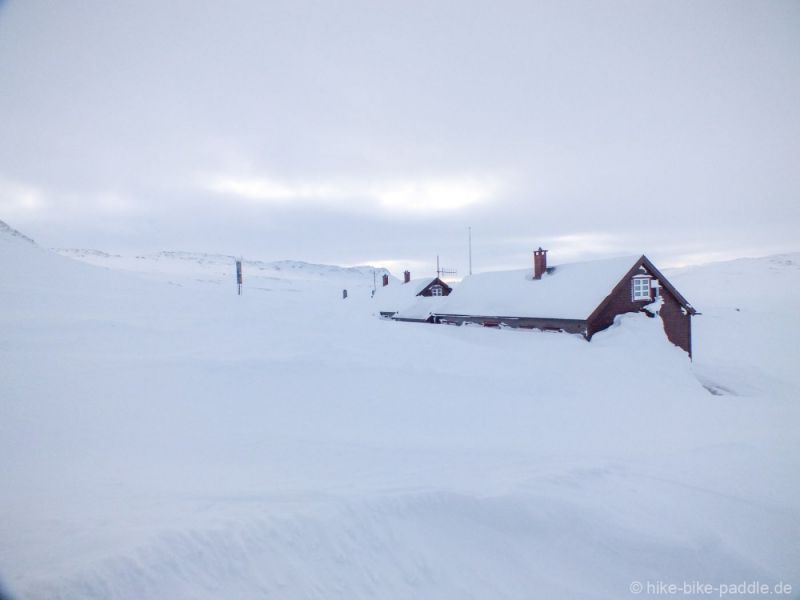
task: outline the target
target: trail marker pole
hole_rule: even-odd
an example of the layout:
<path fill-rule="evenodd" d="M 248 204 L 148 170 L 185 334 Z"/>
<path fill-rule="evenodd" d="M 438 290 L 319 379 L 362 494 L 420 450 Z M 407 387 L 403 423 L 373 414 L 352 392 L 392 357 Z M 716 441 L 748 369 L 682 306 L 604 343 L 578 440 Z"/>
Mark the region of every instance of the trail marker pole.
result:
<path fill-rule="evenodd" d="M 236 269 L 237 283 L 238 295 L 242 295 L 242 285 L 243 281 L 242 272 L 242 259 L 236 259 Z"/>

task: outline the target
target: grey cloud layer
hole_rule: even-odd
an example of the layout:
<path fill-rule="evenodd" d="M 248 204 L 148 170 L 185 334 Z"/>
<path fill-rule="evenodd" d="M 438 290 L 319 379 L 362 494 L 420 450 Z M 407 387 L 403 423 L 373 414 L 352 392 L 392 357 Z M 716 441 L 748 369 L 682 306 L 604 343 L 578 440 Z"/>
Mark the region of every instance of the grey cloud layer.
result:
<path fill-rule="evenodd" d="M 181 248 L 347 263 L 371 260 L 429 261 L 439 251 L 464 268 L 465 227 L 473 225 L 478 255 L 486 267 L 514 266 L 539 242 L 566 256 L 643 251 L 666 257 L 768 252 L 792 247 L 799 217 L 800 97 L 800 5 L 793 2 L 519 2 L 334 2 L 83 2 L 78 4 L 12 1 L 0 5 L 0 216 L 53 246 L 99 246 L 107 250 Z"/>

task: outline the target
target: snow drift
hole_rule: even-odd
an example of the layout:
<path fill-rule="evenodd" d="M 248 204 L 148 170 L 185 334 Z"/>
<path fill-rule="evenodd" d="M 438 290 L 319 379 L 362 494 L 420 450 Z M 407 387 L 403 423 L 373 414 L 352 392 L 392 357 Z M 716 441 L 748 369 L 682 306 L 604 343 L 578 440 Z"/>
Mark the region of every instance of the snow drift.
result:
<path fill-rule="evenodd" d="M 61 257 L 5 230 L 0 232 L 0 384 L 3 412 L 0 421 L 0 575 L 13 598 L 540 598 L 624 598 L 632 581 L 800 581 L 800 509 L 798 376 L 782 362 L 798 363 L 798 351 L 778 329 L 796 323 L 797 260 L 768 272 L 759 261 L 705 267 L 669 275 L 707 312 L 696 320 L 697 363 L 666 341 L 657 319 L 628 314 L 589 344 L 575 335 L 394 323 L 372 317 L 369 272 L 346 301 L 334 293 L 352 276 L 336 271 L 236 297 L 233 285 L 188 285 L 195 275 L 150 279 Z M 757 325 L 770 342 L 750 339 Z M 758 352 L 739 353 L 738 338 Z M 773 294 L 778 278 L 790 293 Z M 754 280 L 763 292 L 751 295 Z"/>

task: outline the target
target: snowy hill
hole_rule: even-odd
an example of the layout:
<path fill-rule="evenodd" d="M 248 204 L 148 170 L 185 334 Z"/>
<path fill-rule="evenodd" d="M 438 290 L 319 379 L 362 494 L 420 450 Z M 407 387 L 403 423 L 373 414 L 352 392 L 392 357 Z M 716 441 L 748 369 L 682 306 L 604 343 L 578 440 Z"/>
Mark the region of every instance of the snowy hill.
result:
<path fill-rule="evenodd" d="M 106 267 L 120 260 L 163 266 L 164 277 L 145 278 L 122 269 L 101 268 L 49 252 L 4 229 L 0 234 L 0 387 L 3 391 L 0 425 L 0 578 L 13 599 L 412 598 L 627 598 L 635 581 L 800 583 L 800 438 L 800 377 L 780 361 L 800 362 L 798 350 L 781 328 L 796 329 L 797 257 L 703 266 L 669 275 L 704 315 L 696 319 L 696 364 L 665 340 L 656 320 L 632 314 L 588 343 L 571 335 L 395 323 L 372 318 L 368 294 L 343 300 L 305 272 L 319 273 L 318 267 L 265 267 L 264 276 L 305 273 L 285 280 L 302 293 L 249 293 L 237 298 L 226 285 L 182 285 L 202 273 L 219 275 L 229 257 L 172 256 L 126 259 L 86 253 L 81 260 Z M 336 285 L 348 276 L 371 285 L 371 273 L 346 272 Z M 189 263 L 189 278 L 168 271 Z"/>
<path fill-rule="evenodd" d="M 168 251 L 132 256 L 113 255 L 99 250 L 57 248 L 55 252 L 93 265 L 131 272 L 153 279 L 191 286 L 204 285 L 231 285 L 235 277 L 235 262 L 237 257 L 230 255 L 175 251 Z M 379 282 L 386 269 L 367 266 L 346 267 L 308 263 L 300 261 L 283 260 L 270 262 L 245 259 L 242 264 L 246 290 L 271 291 L 300 290 L 309 282 L 340 288 L 372 288 L 375 281 Z"/>
<path fill-rule="evenodd" d="M 26 241 L 31 244 L 35 244 L 34 240 L 26 236 L 17 230 L 11 227 L 3 221 L 0 221 L 0 238 L 4 237 L 7 238 L 15 238 Z"/>
<path fill-rule="evenodd" d="M 795 335 L 800 329 L 800 312 L 797 308 L 800 297 L 800 253 L 757 258 L 748 258 L 668 271 L 669 278 L 698 307 L 703 315 L 693 320 L 693 329 L 695 368 L 699 378 L 719 393 L 755 395 L 759 394 L 780 395 L 789 398 L 798 393 L 797 358 Z"/>

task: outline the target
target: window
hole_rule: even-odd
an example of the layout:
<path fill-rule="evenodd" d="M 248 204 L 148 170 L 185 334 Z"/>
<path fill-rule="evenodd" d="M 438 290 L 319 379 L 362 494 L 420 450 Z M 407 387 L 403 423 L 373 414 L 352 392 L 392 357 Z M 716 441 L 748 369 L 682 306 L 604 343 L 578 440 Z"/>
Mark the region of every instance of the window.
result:
<path fill-rule="evenodd" d="M 443 294 L 443 290 L 442 286 L 437 284 L 431 287 L 431 295 L 434 296 L 442 296 Z"/>
<path fill-rule="evenodd" d="M 641 300 L 651 300 L 650 276 L 635 276 L 632 281 L 632 298 L 634 301 Z"/>

